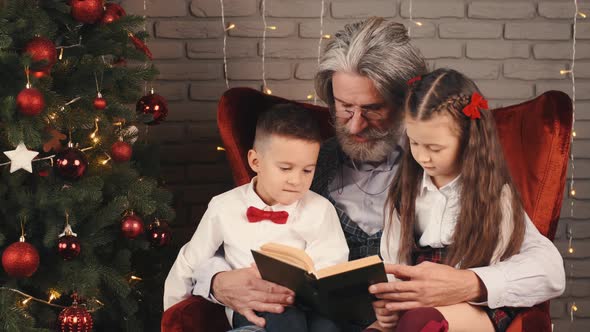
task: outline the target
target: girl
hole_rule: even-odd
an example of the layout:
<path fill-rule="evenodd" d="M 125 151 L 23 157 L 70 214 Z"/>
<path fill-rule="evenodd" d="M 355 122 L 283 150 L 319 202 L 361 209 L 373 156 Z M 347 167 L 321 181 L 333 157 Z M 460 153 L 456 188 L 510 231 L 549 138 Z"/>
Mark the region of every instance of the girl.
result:
<path fill-rule="evenodd" d="M 416 265 L 426 261 L 445 264 L 462 269 L 484 266 L 507 259 L 519 251 L 524 236 L 526 216 L 517 190 L 510 176 L 497 135 L 493 116 L 474 82 L 456 71 L 448 69 L 439 69 L 424 76 L 411 79 L 405 105 L 406 142 L 404 158 L 390 190 L 386 208 L 386 223 L 381 245 L 381 253 L 385 262 Z M 401 314 L 395 331 L 447 331 L 450 325 L 452 331 L 505 331 L 517 311 L 511 308 L 492 309 L 463 303 L 445 307 L 415 309 Z M 392 328 L 399 317 L 397 313 L 387 311 L 384 306 L 385 300 L 374 302 L 379 327 Z"/>

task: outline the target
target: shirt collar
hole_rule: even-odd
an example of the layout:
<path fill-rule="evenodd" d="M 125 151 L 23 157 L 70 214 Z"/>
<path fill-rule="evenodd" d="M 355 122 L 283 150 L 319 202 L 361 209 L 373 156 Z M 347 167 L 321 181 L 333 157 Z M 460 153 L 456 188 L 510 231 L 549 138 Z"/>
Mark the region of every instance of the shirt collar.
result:
<path fill-rule="evenodd" d="M 459 175 L 454 179 L 450 182 L 438 189 L 435 184 L 432 182 L 432 178 L 423 170 L 423 175 L 420 194 L 423 195 L 427 191 L 439 191 L 443 193 L 450 193 L 455 192 L 459 190 L 461 181 L 460 182 L 461 175 Z"/>
<path fill-rule="evenodd" d="M 276 204 L 271 206 L 267 205 L 254 190 L 257 180 L 257 176 L 254 176 L 250 182 L 247 187 L 246 194 L 246 202 L 248 207 L 252 206 L 261 210 L 270 211 L 284 211 L 288 212 L 290 217 L 292 216 L 301 200 L 299 200 L 289 205 Z"/>

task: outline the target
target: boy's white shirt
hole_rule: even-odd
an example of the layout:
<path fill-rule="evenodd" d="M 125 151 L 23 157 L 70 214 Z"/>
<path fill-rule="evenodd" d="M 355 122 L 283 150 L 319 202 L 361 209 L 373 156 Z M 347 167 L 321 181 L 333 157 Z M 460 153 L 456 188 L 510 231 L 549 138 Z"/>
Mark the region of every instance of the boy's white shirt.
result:
<path fill-rule="evenodd" d="M 222 245 L 226 260 L 233 269 L 248 267 L 254 262 L 250 249 L 255 249 L 268 242 L 276 242 L 305 250 L 315 263 L 316 270 L 348 260 L 348 247 L 335 208 L 327 199 L 309 190 L 299 201 L 287 206 L 279 205 L 267 206 L 254 191 L 255 177 L 251 182 L 212 198 L 191 240 L 181 248 L 177 258 L 166 279 L 164 291 L 164 310 L 192 295 L 200 265 L 212 258 Z M 276 224 L 269 220 L 251 223 L 247 220 L 246 211 L 250 206 L 269 211 L 287 211 L 289 216 L 286 224 Z M 226 308 L 230 324 L 233 312 Z"/>
<path fill-rule="evenodd" d="M 528 307 L 546 300 L 550 297 L 559 296 L 564 291 L 565 279 L 561 256 L 553 244 L 538 231 L 526 213 L 525 218 L 526 227 L 521 252 L 527 250 L 529 256 L 544 259 L 547 265 L 544 274 L 532 275 L 530 271 L 538 271 L 538 265 L 531 266 L 532 261 L 514 256 L 502 262 L 499 261 L 510 239 L 513 228 L 511 194 L 509 186 L 505 185 L 501 193 L 502 216 L 499 240 L 493 255 L 490 266 L 470 269 L 477 274 L 488 290 L 488 301 L 479 304 L 495 308 L 503 306 Z M 434 248 L 441 248 L 451 244 L 460 208 L 460 197 L 461 183 L 460 176 L 438 190 L 425 172 L 416 201 L 416 232 L 421 235 L 418 241 L 418 246 L 430 246 Z M 398 260 L 398 254 L 401 241 L 401 225 L 397 211 L 390 222 L 385 223 L 380 249 L 384 262 L 394 264 L 408 264 L 408 262 Z M 539 279 L 538 287 L 530 287 L 535 278 Z M 396 281 L 394 276 L 388 275 L 390 281 Z M 513 258 L 521 260 L 519 265 Z M 389 211 L 384 215 L 389 216 Z"/>

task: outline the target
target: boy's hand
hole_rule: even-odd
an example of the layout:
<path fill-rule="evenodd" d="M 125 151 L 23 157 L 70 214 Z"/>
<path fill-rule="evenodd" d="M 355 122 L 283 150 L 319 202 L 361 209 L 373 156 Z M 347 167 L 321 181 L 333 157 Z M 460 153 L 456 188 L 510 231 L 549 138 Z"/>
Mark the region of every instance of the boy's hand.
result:
<path fill-rule="evenodd" d="M 212 280 L 211 291 L 213 296 L 222 303 L 235 311 L 240 313 L 252 323 L 260 327 L 265 327 L 265 322 L 264 318 L 257 316 L 254 311 L 263 312 L 282 313 L 285 306 L 293 304 L 294 300 L 294 293 L 287 288 L 261 279 L 260 275 L 256 267 L 252 267 L 217 273 Z"/>
<path fill-rule="evenodd" d="M 397 324 L 399 317 L 399 312 L 390 310 L 386 308 L 386 304 L 390 301 L 382 300 L 377 300 L 372 303 L 376 315 L 378 326 L 381 331 L 393 331 Z"/>

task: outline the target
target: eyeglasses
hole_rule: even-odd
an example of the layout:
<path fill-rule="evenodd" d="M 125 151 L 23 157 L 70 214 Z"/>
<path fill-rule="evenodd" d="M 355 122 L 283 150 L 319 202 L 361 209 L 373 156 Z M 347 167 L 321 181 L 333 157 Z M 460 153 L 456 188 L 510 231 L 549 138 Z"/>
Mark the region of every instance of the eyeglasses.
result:
<path fill-rule="evenodd" d="M 365 119 L 369 121 L 376 121 L 384 119 L 386 116 L 386 112 L 360 108 L 361 116 Z M 351 107 L 341 108 L 337 105 L 335 108 L 335 117 L 348 120 L 354 116 L 355 112 Z"/>

